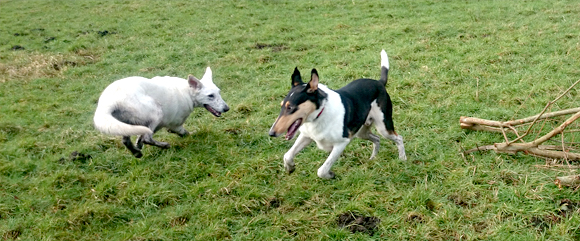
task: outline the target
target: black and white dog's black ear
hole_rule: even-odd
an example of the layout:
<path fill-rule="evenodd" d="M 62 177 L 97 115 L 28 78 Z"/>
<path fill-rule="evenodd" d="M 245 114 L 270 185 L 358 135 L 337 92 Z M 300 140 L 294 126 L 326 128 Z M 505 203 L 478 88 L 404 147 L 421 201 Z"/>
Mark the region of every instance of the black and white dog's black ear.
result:
<path fill-rule="evenodd" d="M 189 75 L 188 78 L 188 82 L 190 86 L 191 87 L 198 90 L 202 88 L 202 83 L 197 78 L 192 75 Z"/>
<path fill-rule="evenodd" d="M 292 77 L 292 87 L 297 86 L 303 84 L 300 73 L 297 67 L 296 67 L 293 73 L 291 79 Z"/>
<path fill-rule="evenodd" d="M 311 75 L 311 79 L 308 84 L 309 88 L 308 87 L 307 93 L 312 93 L 316 91 L 318 89 L 319 79 L 318 73 L 316 69 L 312 69 Z"/>

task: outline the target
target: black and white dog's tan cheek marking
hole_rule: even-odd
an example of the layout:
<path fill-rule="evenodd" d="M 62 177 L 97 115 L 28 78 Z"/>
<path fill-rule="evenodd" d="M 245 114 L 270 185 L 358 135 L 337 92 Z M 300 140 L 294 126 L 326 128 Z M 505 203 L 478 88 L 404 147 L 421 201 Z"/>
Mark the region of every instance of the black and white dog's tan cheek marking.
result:
<path fill-rule="evenodd" d="M 314 140 L 319 148 L 330 152 L 330 154 L 317 173 L 320 178 L 334 178 L 331 168 L 352 138 L 357 137 L 373 142 L 373 151 L 370 158 L 375 158 L 378 153 L 380 145 L 380 138 L 371 132 L 370 127 L 374 126 L 380 135 L 394 142 L 397 146 L 400 159 L 406 160 L 403 138 L 395 132 L 392 117 L 392 105 L 391 100 L 385 88 L 388 78 L 389 63 L 387 53 L 383 50 L 381 54 L 381 77 L 378 81 L 369 79 L 358 79 L 338 90 L 334 91 L 319 83 L 318 73 L 314 68 L 311 73 L 311 79 L 308 83 L 304 83 L 297 68 L 292 75 L 291 90 L 281 104 L 280 114 L 271 128 L 269 134 L 275 137 L 287 131 L 286 139 L 291 140 L 299 128 L 300 134 L 294 144 L 284 156 L 284 167 L 290 173 L 295 171 L 294 156 Z"/>
<path fill-rule="evenodd" d="M 204 107 L 217 118 L 230 109 L 220 95 L 220 89 L 213 83 L 211 70 L 208 66 L 203 77 L 199 80 L 191 75 L 186 79 L 166 76 L 149 79 L 135 76 L 115 81 L 106 88 L 101 95 L 94 117 L 94 123 L 96 128 L 103 133 L 113 135 L 123 136 L 123 143 L 137 159 L 142 156 L 141 150 L 144 144 L 154 145 L 163 148 L 169 148 L 169 143 L 156 141 L 152 137 L 153 133 L 165 127 L 168 131 L 184 137 L 190 133 L 184 129 L 183 124 L 195 107 Z M 131 135 L 138 135 L 136 145 L 131 144 Z"/>

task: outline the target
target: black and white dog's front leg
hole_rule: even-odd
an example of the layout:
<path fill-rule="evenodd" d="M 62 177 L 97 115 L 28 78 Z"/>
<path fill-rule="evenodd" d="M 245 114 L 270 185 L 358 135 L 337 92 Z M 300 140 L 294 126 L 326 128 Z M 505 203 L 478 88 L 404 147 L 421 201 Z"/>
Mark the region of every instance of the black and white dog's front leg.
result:
<path fill-rule="evenodd" d="M 312 139 L 308 137 L 301 133 L 293 145 L 289 150 L 284 156 L 284 166 L 287 172 L 290 173 L 294 172 L 295 168 L 295 164 L 293 160 L 297 153 L 299 152 L 312 142 Z"/>
<path fill-rule="evenodd" d="M 335 174 L 330 170 L 334 164 L 338 159 L 350 141 L 350 138 L 349 140 L 335 144 L 334 145 L 330 154 L 326 160 L 320 168 L 318 169 L 317 174 L 320 178 L 330 179 L 334 178 Z"/>

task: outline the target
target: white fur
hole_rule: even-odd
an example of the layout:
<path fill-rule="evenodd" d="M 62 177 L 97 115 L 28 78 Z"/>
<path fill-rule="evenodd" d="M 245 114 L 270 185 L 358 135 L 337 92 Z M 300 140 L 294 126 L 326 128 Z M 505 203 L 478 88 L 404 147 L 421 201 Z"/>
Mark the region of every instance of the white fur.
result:
<path fill-rule="evenodd" d="M 389 68 L 389 62 L 387 54 L 385 50 L 382 50 L 381 53 L 381 66 L 386 67 L 388 70 Z"/>
<path fill-rule="evenodd" d="M 219 112 L 226 112 L 229 108 L 220 95 L 220 89 L 213 83 L 211 70 L 208 66 L 202 80 L 194 79 L 194 85 L 189 84 L 192 80 L 169 76 L 148 78 L 135 76 L 118 80 L 109 85 L 101 94 L 94 117 L 95 128 L 105 134 L 124 136 L 141 135 L 151 135 L 156 131 L 162 128 L 166 128 L 181 135 L 186 135 L 187 131 L 183 128 L 183 124 L 194 108 L 207 104 Z M 113 112 L 117 110 L 125 110 L 125 119 L 132 120 L 123 122 L 113 116 Z M 127 124 L 133 120 L 149 123 L 149 126 Z"/>
<path fill-rule="evenodd" d="M 300 134 L 295 142 L 288 152 L 283 156 L 285 169 L 289 172 L 293 172 L 295 169 L 294 156 L 313 141 L 315 141 L 318 148 L 331 152 L 324 163 L 318 168 L 317 175 L 322 178 L 333 178 L 334 174 L 331 170 L 332 167 L 351 140 L 352 139 L 343 137 L 343 129 L 345 114 L 345 110 L 339 94 L 322 84 L 318 84 L 318 88 L 327 94 L 327 98 L 318 109 L 311 113 L 306 119 L 300 128 Z M 370 132 L 370 126 L 374 125 L 380 135 L 394 142 L 397 146 L 400 160 L 406 160 L 405 150 L 402 136 L 395 134 L 388 133 L 383 121 L 384 115 L 378 106 L 376 100 L 371 103 L 371 109 L 368 115 L 365 123 L 354 136 L 372 141 L 374 146 L 371 159 L 377 155 L 380 144 L 380 138 Z M 381 50 L 381 65 L 389 69 L 389 64 L 388 57 L 385 51 Z"/>

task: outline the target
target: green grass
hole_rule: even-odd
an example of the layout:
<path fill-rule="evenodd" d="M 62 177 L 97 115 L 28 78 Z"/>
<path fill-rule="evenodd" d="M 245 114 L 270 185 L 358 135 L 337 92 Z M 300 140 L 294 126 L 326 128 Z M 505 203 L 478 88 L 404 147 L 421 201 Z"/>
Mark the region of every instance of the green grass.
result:
<path fill-rule="evenodd" d="M 367 240 L 580 240 L 580 207 L 564 213 L 559 207 L 563 198 L 579 204 L 578 192 L 569 188 L 558 189 L 553 183 L 553 177 L 573 173 L 566 169 L 544 169 L 533 166 L 546 163 L 542 158 L 482 152 L 463 159 L 459 150 L 502 141 L 501 135 L 460 130 L 458 120 L 460 116 L 474 116 L 488 119 L 507 120 L 535 114 L 580 77 L 580 4 L 576 1 L 110 1 L 85 0 L 31 1 L 3 0 L 0 4 L 0 234 L 3 240 Z M 323 83 L 334 89 L 360 77 L 379 78 L 380 50 L 385 49 L 390 56 L 391 70 L 387 88 L 393 99 L 396 131 L 404 136 L 409 161 L 398 161 L 395 145 L 384 139 L 377 159 L 369 160 L 372 144 L 359 140 L 351 142 L 333 169 L 338 178 L 324 181 L 316 176 L 316 170 L 328 154 L 312 145 L 296 157 L 296 173 L 286 175 L 281 158 L 294 142 L 270 138 L 266 133 L 279 112 L 279 104 L 290 87 L 290 73 L 296 65 L 305 73 L 316 67 Z M 184 139 L 161 131 L 155 137 L 173 144 L 168 150 L 147 146 L 142 159 L 134 159 L 117 138 L 103 135 L 92 127 L 92 117 L 100 92 L 112 81 L 129 76 L 202 76 L 205 66 L 212 66 L 215 81 L 232 110 L 218 119 L 201 109 L 195 111 L 184 126 L 193 133 Z M 349 211 L 381 219 L 373 236 L 338 227 L 337 216 Z M 574 89 L 554 109 L 578 106 L 578 89 Z M 70 157 L 74 151 L 93 158 Z M 12 50 L 17 45 L 25 49 Z"/>

